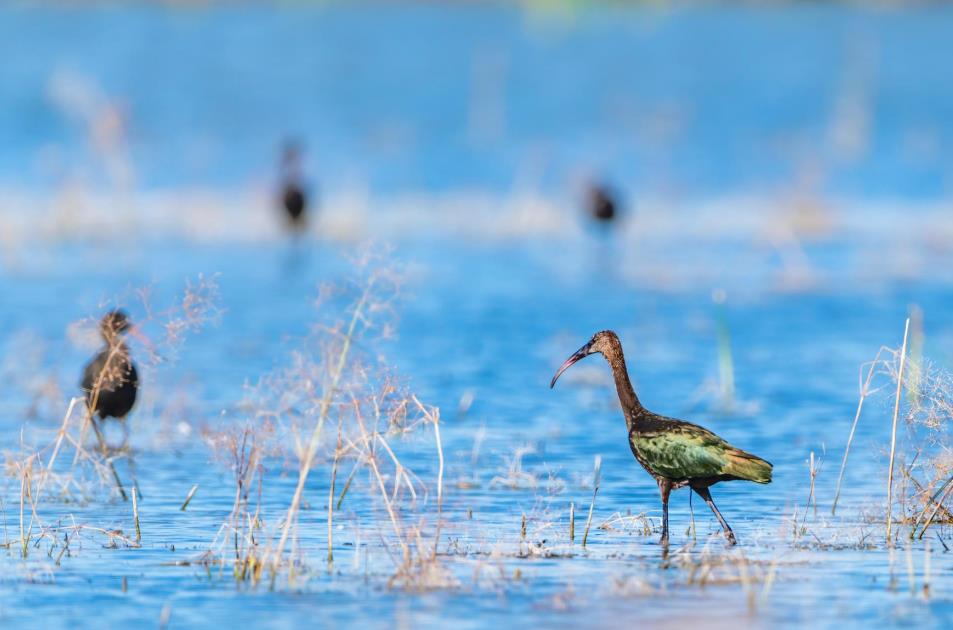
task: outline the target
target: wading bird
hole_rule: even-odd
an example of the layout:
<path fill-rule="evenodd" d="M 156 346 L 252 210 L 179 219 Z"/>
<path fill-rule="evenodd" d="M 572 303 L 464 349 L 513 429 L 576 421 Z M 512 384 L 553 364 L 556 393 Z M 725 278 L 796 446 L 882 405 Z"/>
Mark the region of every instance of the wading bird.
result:
<path fill-rule="evenodd" d="M 292 228 L 299 231 L 304 229 L 308 203 L 302 180 L 300 161 L 301 161 L 301 151 L 297 144 L 289 142 L 284 149 L 282 160 L 281 204 L 285 211 Z"/>
<path fill-rule="evenodd" d="M 85 367 L 81 383 L 91 416 L 97 416 L 101 421 L 112 416 L 122 422 L 124 434 L 128 437 L 128 429 L 123 421 L 135 404 L 139 383 L 136 367 L 130 357 L 129 350 L 123 339 L 125 334 L 134 331 L 128 316 L 124 311 L 117 309 L 107 313 L 100 322 L 100 333 L 106 345 Z"/>
<path fill-rule="evenodd" d="M 765 484 L 771 481 L 772 465 L 761 458 L 736 448 L 703 427 L 680 420 L 664 417 L 647 410 L 639 401 L 630 382 L 620 341 L 613 331 L 602 331 L 595 334 L 590 341 L 566 360 L 553 377 L 551 389 L 561 374 L 572 365 L 590 354 L 601 353 L 610 365 L 627 426 L 629 445 L 636 459 L 655 479 L 660 490 L 663 512 L 661 544 L 668 545 L 668 503 L 671 490 L 688 486 L 706 502 L 721 525 L 730 544 L 737 543 L 734 534 L 714 503 L 709 490 L 710 486 L 721 481 L 744 480 Z"/>
<path fill-rule="evenodd" d="M 608 224 L 612 222 L 616 217 L 617 213 L 617 203 L 612 193 L 606 186 L 600 185 L 594 185 L 590 188 L 588 198 L 589 212 L 593 219 L 601 223 Z"/>

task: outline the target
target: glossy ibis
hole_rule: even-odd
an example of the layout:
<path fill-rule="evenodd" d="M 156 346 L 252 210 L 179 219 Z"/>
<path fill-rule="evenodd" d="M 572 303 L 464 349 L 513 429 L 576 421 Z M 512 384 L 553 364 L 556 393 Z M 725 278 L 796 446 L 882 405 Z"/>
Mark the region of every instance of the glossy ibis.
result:
<path fill-rule="evenodd" d="M 551 388 L 562 373 L 572 365 L 590 354 L 601 353 L 611 367 L 627 427 L 629 445 L 636 459 L 658 483 L 662 501 L 663 515 L 661 543 L 668 544 L 668 503 L 671 490 L 688 486 L 706 502 L 718 520 L 730 544 L 736 544 L 735 536 L 713 501 L 708 487 L 721 481 L 744 480 L 765 484 L 771 481 L 772 465 L 763 459 L 734 447 L 707 429 L 691 423 L 658 415 L 646 409 L 639 401 L 630 382 L 620 341 L 613 331 L 602 331 L 595 334 L 592 339 L 564 362 L 552 379 Z"/>
<path fill-rule="evenodd" d="M 136 401 L 139 383 L 137 369 L 129 354 L 129 350 L 124 341 L 124 335 L 132 330 L 130 319 L 124 311 L 118 309 L 108 312 L 102 319 L 98 328 L 106 346 L 85 366 L 81 383 L 91 416 L 97 416 L 101 421 L 112 416 L 122 422 L 132 409 Z M 123 429 L 127 433 L 127 427 L 123 421 Z"/>
<path fill-rule="evenodd" d="M 606 186 L 600 185 L 594 185 L 589 189 L 588 203 L 590 216 L 600 223 L 609 224 L 617 217 L 617 202 L 613 193 Z"/>
<path fill-rule="evenodd" d="M 296 230 L 302 230 L 305 226 L 306 213 L 308 205 L 307 195 L 303 185 L 301 171 L 301 150 L 296 143 L 288 143 L 284 149 L 282 160 L 281 204 L 285 211 L 291 227 Z"/>

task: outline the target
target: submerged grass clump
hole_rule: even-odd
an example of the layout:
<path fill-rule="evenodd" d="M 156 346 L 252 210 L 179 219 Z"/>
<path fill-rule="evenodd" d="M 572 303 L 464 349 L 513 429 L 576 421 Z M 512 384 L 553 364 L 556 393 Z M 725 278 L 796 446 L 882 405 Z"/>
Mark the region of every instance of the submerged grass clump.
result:
<path fill-rule="evenodd" d="M 323 543 L 327 569 L 336 568 L 335 520 L 344 512 L 354 528 L 347 541 L 359 546 L 360 514 L 372 506 L 385 512 L 387 527 L 375 533 L 394 566 L 389 583 L 417 590 L 452 585 L 453 581 L 436 560 L 441 530 L 444 467 L 439 410 L 423 403 L 409 391 L 380 355 L 380 345 L 394 333 L 394 302 L 399 294 L 399 275 L 391 268 L 368 260 L 358 265 L 358 277 L 345 289 L 322 288 L 318 303 L 321 320 L 308 337 L 297 343 L 287 366 L 270 374 L 249 390 L 242 406 L 247 418 L 238 434 L 231 428 L 207 438 L 215 450 L 227 450 L 235 478 L 237 499 L 204 561 L 209 565 L 230 566 L 237 581 L 276 586 L 281 575 L 291 586 L 309 565 L 315 539 L 312 527 L 303 532 L 302 511 L 318 504 L 323 505 L 326 535 Z M 428 428 L 433 434 L 432 459 L 436 461 L 436 479 L 424 481 L 405 463 L 401 448 L 407 445 L 410 457 L 418 457 L 408 436 Z M 270 472 L 287 471 L 295 481 L 287 496 L 279 475 Z M 257 499 L 249 501 L 250 487 L 256 487 Z"/>
<path fill-rule="evenodd" d="M 890 392 L 890 445 L 886 486 L 885 516 L 879 521 L 885 525 L 887 544 L 891 546 L 898 540 L 893 526 L 904 526 L 909 538 L 922 538 L 930 525 L 953 523 L 953 513 L 950 502 L 953 486 L 953 442 L 950 437 L 950 429 L 953 424 L 953 375 L 930 364 L 922 355 L 923 336 L 922 328 L 915 328 L 910 353 L 907 344 L 911 319 L 907 319 L 903 342 L 899 349 L 881 348 L 873 360 L 861 367 L 860 396 L 842 461 L 832 508 L 835 514 L 851 448 L 866 400 L 879 392 Z M 898 435 L 900 424 L 905 431 Z"/>

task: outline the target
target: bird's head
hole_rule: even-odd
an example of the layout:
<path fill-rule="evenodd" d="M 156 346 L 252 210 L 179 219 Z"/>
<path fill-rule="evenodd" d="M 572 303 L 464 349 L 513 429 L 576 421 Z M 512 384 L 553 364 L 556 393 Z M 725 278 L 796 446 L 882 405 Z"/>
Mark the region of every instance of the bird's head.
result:
<path fill-rule="evenodd" d="M 115 309 L 105 314 L 100 323 L 100 331 L 102 335 L 107 341 L 116 338 L 130 330 L 132 326 L 131 321 L 127 313 L 121 309 Z"/>
<path fill-rule="evenodd" d="M 552 389 L 560 375 L 571 366 L 580 360 L 591 354 L 600 353 L 607 358 L 610 358 L 619 352 L 620 344 L 618 337 L 612 330 L 605 330 L 596 333 L 589 341 L 566 360 L 557 371 L 551 382 Z"/>
<path fill-rule="evenodd" d="M 137 326 L 133 325 L 131 320 L 127 313 L 121 309 L 115 309 L 105 314 L 100 322 L 100 332 L 104 340 L 111 346 L 115 346 L 121 343 L 122 337 L 127 334 L 131 335 L 141 342 L 156 356 L 155 347 L 151 340 L 140 331 Z"/>

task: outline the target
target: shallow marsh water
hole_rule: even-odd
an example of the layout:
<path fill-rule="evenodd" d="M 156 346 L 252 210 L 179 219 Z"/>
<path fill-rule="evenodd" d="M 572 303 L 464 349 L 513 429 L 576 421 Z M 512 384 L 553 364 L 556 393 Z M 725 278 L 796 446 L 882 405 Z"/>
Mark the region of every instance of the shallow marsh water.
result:
<path fill-rule="evenodd" d="M 898 13 L 819 8 L 692 10 L 541 15 L 497 8 L 386 13 L 336 6 L 295 11 L 105 9 L 90 12 L 0 9 L 0 52 L 30 60 L 1 66 L 0 179 L 3 183 L 0 351 L 7 388 L 0 398 L 0 435 L 10 460 L 53 438 L 89 349 L 69 324 L 101 313 L 103 301 L 121 301 L 142 316 L 133 289 L 153 285 L 155 304 L 169 304 L 195 274 L 219 274 L 221 320 L 185 341 L 174 359 L 146 370 L 142 400 L 130 422 L 141 501 L 142 548 L 104 546 L 104 536 L 84 534 L 56 564 L 46 541 L 24 560 L 13 545 L 1 554 L 0 623 L 22 626 L 184 625 L 241 624 L 268 627 L 308 624 L 380 626 L 599 625 L 907 625 L 949 627 L 953 615 L 951 563 L 938 538 L 889 551 L 883 543 L 885 456 L 892 406 L 888 387 L 865 406 L 837 518 L 828 517 L 838 466 L 857 403 L 859 367 L 883 345 L 898 347 L 911 303 L 925 313 L 923 353 L 941 369 L 951 364 L 953 264 L 944 193 L 949 127 L 948 8 Z M 384 549 L 388 519 L 368 480 L 359 479 L 337 519 L 334 571 L 325 566 L 327 467 L 320 464 L 308 483 L 299 530 L 303 573 L 291 587 L 253 589 L 197 564 L 232 507 L 235 481 L 202 435 L 245 421 L 244 385 L 283 365 L 315 322 L 341 316 L 346 296 L 314 307 L 319 285 L 346 283 L 358 241 L 388 242 L 405 273 L 396 338 L 365 348 L 385 357 L 422 401 L 441 407 L 446 470 L 441 556 L 456 585 L 422 593 L 387 587 L 395 565 Z M 728 551 L 705 507 L 696 502 L 694 543 L 686 491 L 673 495 L 673 555 L 664 561 L 654 531 L 598 527 L 620 513 L 659 518 L 657 488 L 631 457 L 607 368 L 594 356 L 566 373 L 553 392 L 548 380 L 563 359 L 603 327 L 620 332 L 638 394 L 656 412 L 697 421 L 776 465 L 773 485 L 719 484 L 713 495 L 743 544 Z M 326 194 L 314 233 L 295 245 L 281 239 L 265 191 L 272 152 L 291 124 L 318 148 L 312 165 Z M 564 183 L 583 161 L 627 183 L 636 211 L 615 235 L 592 233 L 578 224 Z M 127 159 L 139 176 L 133 188 L 89 142 L 82 122 L 87 88 L 127 102 L 132 121 Z M 67 519 L 132 535 L 132 507 L 99 488 L 80 503 L 40 502 L 37 515 L 45 524 Z M 795 147 L 820 143 L 827 180 L 804 199 L 781 194 L 798 176 L 798 163 L 780 149 L 793 130 Z M 273 523 L 290 501 L 296 471 L 278 458 L 269 462 L 263 510 Z M 405 462 L 433 489 L 437 458 L 429 432 L 398 440 Z M 845 158 L 838 140 L 844 100 L 850 113 L 868 107 L 867 154 Z M 719 317 L 730 334 L 735 394 L 727 408 L 719 396 Z M 4 540 L 18 537 L 20 480 L 9 475 L 3 492 Z M 602 457 L 601 482 L 586 550 L 580 541 L 596 456 Z M 282 86 L 305 73 L 315 82 L 308 99 L 281 99 Z M 810 452 L 819 459 L 816 515 L 808 505 Z M 414 91 L 393 77 L 423 75 L 443 80 Z M 338 59 L 339 34 L 356 33 L 353 59 Z M 479 87 L 484 68 L 506 68 L 504 84 Z M 204 96 L 189 89 L 210 73 L 223 77 Z M 706 31 L 715 18 L 722 32 L 716 56 Z M 569 502 L 577 507 L 576 541 L 568 542 Z M 494 97 L 507 102 L 506 120 L 494 119 Z M 540 145 L 552 148 L 546 168 L 536 169 Z M 117 41 L 96 37 L 97 28 L 130 35 Z M 193 484 L 200 487 L 185 513 L 178 509 Z M 229 33 L 250 37 L 254 46 L 234 47 Z M 470 110 L 482 88 L 489 110 Z M 77 20 L 88 35 L 62 36 Z M 633 130 L 628 145 L 618 141 L 619 126 Z M 283 66 L 291 44 L 305 53 Z M 200 48 L 206 65 L 187 63 Z"/>
<path fill-rule="evenodd" d="M 380 547 L 387 514 L 373 496 L 357 489 L 339 516 L 333 574 L 324 567 L 326 468 L 319 467 L 308 486 L 300 543 L 307 561 L 305 579 L 275 592 L 236 585 L 228 572 L 173 564 L 199 558 L 230 509 L 235 490 L 226 464 L 217 461 L 197 434 L 241 420 L 242 385 L 281 364 L 318 316 L 312 303 L 318 283 L 346 279 L 345 248 L 319 242 L 294 255 L 286 244 L 208 247 L 153 242 L 134 255 L 136 265 L 96 273 L 94 247 L 69 248 L 69 265 L 3 275 L 2 290 L 18 307 L 4 312 L 4 329 L 30 331 L 33 345 L 44 350 L 37 366 L 69 389 L 84 357 L 64 336 L 67 324 L 96 311 L 100 296 L 127 295 L 126 287 L 153 281 L 159 301 L 199 268 L 220 272 L 222 321 L 185 342 L 175 364 L 150 370 L 143 402 L 132 421 L 143 536 L 142 549 L 107 548 L 93 535 L 56 566 L 39 548 L 25 561 L 10 549 L 0 607 L 7 622 L 36 622 L 37 611 L 64 624 L 96 624 L 104 606 L 109 623 L 156 621 L 167 604 L 176 624 L 235 618 L 275 626 L 312 619 L 385 625 L 454 622 L 474 627 L 500 621 L 564 625 L 634 619 L 674 624 L 698 621 L 728 625 L 738 615 L 752 623 L 896 621 L 940 626 L 950 615 L 948 559 L 932 539 L 930 598 L 909 594 L 906 551 L 888 552 L 882 544 L 882 511 L 890 398 L 873 398 L 861 423 L 837 520 L 828 516 L 839 459 L 856 405 L 858 369 L 884 343 L 897 345 L 907 304 L 915 301 L 927 312 L 928 355 L 947 346 L 951 331 L 938 316 L 951 296 L 951 288 L 911 283 L 806 291 L 729 289 L 724 311 L 732 335 L 737 405 L 722 411 L 718 396 L 717 307 L 706 289 L 665 292 L 622 280 L 594 282 L 614 269 L 593 259 L 608 243 L 600 236 L 553 244 L 524 242 L 487 245 L 405 242 L 391 256 L 409 264 L 397 338 L 379 347 L 424 401 L 441 406 L 446 467 L 442 560 L 452 571 L 458 586 L 422 594 L 386 588 L 394 565 Z M 694 504 L 699 537 L 691 551 L 674 552 L 666 568 L 656 538 L 638 528 L 592 530 L 585 551 L 578 540 L 591 494 L 593 458 L 602 456 L 602 481 L 592 520 L 597 527 L 618 512 L 659 517 L 657 489 L 632 458 L 606 367 L 595 357 L 571 370 L 552 392 L 547 383 L 558 363 L 596 330 L 610 326 L 620 331 L 640 398 L 651 409 L 699 422 L 775 463 L 775 482 L 767 487 L 733 482 L 716 487 L 715 497 L 743 543 L 737 551 L 726 550 L 709 513 Z M 44 523 L 66 514 L 91 525 L 132 532 L 130 505 L 104 493 L 80 504 L 41 503 Z M 409 466 L 432 485 L 436 464 L 432 439 L 426 434 L 400 442 Z M 706 586 L 691 583 L 690 563 L 739 555 L 751 561 L 749 584 L 732 564 Z M 294 470 L 271 463 L 264 510 L 274 515 L 285 509 L 293 488 Z M 15 386 L 3 400 L 4 430 L 13 451 L 31 399 Z M 682 490 L 673 499 L 674 550 L 690 543 L 688 497 Z M 810 451 L 824 460 L 817 481 L 818 513 L 805 515 Z M 161 397 L 191 386 L 186 406 L 174 408 L 191 432 L 163 419 L 170 404 Z M 61 419 L 52 409 L 26 421 L 28 433 L 52 436 Z M 19 482 L 11 478 L 4 498 L 8 535 L 15 537 Z M 521 468 L 539 482 L 501 483 L 517 450 L 525 447 Z M 911 550 L 918 594 L 925 578 L 923 543 Z M 577 542 L 568 542 L 568 502 L 577 505 Z M 178 507 L 196 482 L 200 487 L 186 513 Z M 467 391 L 473 398 L 466 415 L 455 412 Z M 583 269 L 565 272 L 567 251 Z M 806 533 L 793 536 L 795 509 Z M 526 543 L 519 539 L 523 514 L 528 516 Z M 761 591 L 768 572 L 775 573 L 769 593 Z M 288 255 L 300 256 L 289 271 Z"/>

